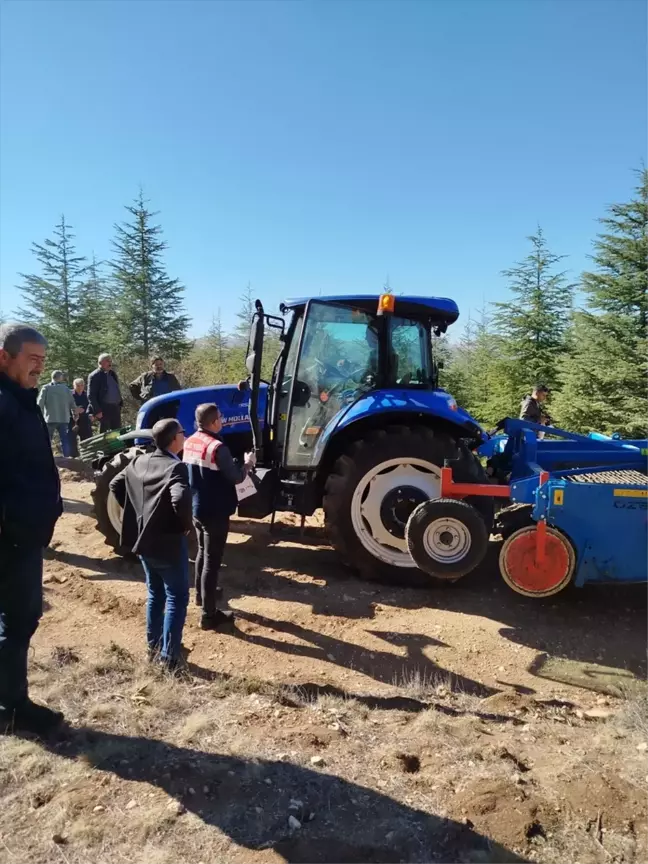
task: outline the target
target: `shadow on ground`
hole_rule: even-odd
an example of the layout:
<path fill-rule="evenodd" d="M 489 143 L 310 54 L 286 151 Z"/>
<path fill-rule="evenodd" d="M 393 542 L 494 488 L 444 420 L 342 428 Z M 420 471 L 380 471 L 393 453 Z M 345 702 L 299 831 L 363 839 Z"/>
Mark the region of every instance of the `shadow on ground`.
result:
<path fill-rule="evenodd" d="M 424 587 L 389 585 L 360 581 L 343 565 L 336 552 L 326 545 L 322 529 L 309 527 L 302 538 L 297 529 L 280 527 L 274 535 L 269 532 L 267 524 L 236 519 L 232 524 L 234 532 L 247 535 L 245 541 L 228 544 L 221 581 L 227 601 L 250 595 L 309 606 L 313 614 L 354 619 L 374 619 L 377 605 L 409 610 L 436 608 L 497 621 L 503 638 L 550 656 L 624 669 L 644 678 L 646 673 L 646 590 L 644 585 L 592 586 L 569 590 L 546 600 L 531 600 L 516 594 L 503 583 L 498 568 L 499 543 L 492 540 L 487 558 L 477 571 L 453 584 L 422 578 Z M 135 559 L 97 559 L 81 554 L 50 550 L 47 556 L 94 572 L 93 579 L 144 581 L 141 567 Z M 311 645 L 292 651 L 307 656 L 321 656 L 326 638 L 310 630 L 302 634 Z M 285 644 L 270 639 L 271 647 L 288 650 Z M 384 673 L 390 680 L 397 670 L 391 668 Z M 280 630 L 283 623 L 274 621 L 272 627 Z"/>
<path fill-rule="evenodd" d="M 271 849 L 286 862 L 322 862 L 416 862 L 445 861 L 520 862 L 525 860 L 468 827 L 451 819 L 440 818 L 333 775 L 284 762 L 247 759 L 198 751 L 147 738 L 114 734 L 88 729 L 66 730 L 58 741 L 44 745 L 61 757 L 83 760 L 96 769 L 111 772 L 124 780 L 148 783 L 165 791 L 205 823 L 217 827 L 238 844 L 252 850 Z M 288 822 L 291 813 L 302 822 L 301 828 L 290 828 Z M 291 800 L 302 802 L 296 811 L 289 810 Z"/>

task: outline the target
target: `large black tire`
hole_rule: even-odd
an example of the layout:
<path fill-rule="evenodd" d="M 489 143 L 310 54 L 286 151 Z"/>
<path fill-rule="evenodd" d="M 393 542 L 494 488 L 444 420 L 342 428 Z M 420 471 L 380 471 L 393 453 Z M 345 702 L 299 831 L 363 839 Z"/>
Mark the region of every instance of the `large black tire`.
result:
<path fill-rule="evenodd" d="M 113 478 L 123 470 L 144 451 L 138 448 L 131 448 L 118 454 L 105 464 L 100 472 L 95 473 L 95 487 L 92 492 L 94 507 L 94 512 L 99 532 L 104 536 L 106 544 L 110 546 L 120 555 L 128 555 L 131 551 L 121 545 L 119 531 L 111 519 L 111 509 L 114 516 L 114 498 L 112 504 L 108 502 L 112 495 L 108 486 Z"/>
<path fill-rule="evenodd" d="M 110 481 L 136 458 L 146 451 L 139 447 L 134 447 L 118 454 L 105 464 L 100 472 L 95 472 L 95 487 L 92 491 L 94 506 L 94 512 L 99 532 L 104 536 L 106 544 L 112 547 L 118 555 L 125 556 L 133 555 L 131 550 L 121 544 L 119 531 L 111 518 L 111 508 L 115 514 L 114 507 L 116 503 L 109 488 Z M 194 562 L 197 552 L 197 539 L 193 529 L 188 536 L 189 558 Z M 112 505 L 109 501 L 113 498 Z"/>
<path fill-rule="evenodd" d="M 442 468 L 446 459 L 453 460 L 453 477 L 460 482 L 488 483 L 488 478 L 479 461 L 462 442 L 441 431 L 434 431 L 426 427 L 390 426 L 383 430 L 373 432 L 367 438 L 352 444 L 348 452 L 338 459 L 326 482 L 323 504 L 328 534 L 333 545 L 347 564 L 351 566 L 361 578 L 396 583 L 429 584 L 430 576 L 423 577 L 412 561 L 396 566 L 381 559 L 367 549 L 353 528 L 352 505 L 355 490 L 372 469 L 390 460 L 400 459 L 404 462 L 411 458 Z M 488 533 L 492 528 L 494 508 L 491 497 L 477 497 L 468 500 L 482 514 Z M 409 512 L 403 523 L 403 547 L 407 555 L 404 531 Z M 399 560 L 406 562 L 402 554 Z"/>

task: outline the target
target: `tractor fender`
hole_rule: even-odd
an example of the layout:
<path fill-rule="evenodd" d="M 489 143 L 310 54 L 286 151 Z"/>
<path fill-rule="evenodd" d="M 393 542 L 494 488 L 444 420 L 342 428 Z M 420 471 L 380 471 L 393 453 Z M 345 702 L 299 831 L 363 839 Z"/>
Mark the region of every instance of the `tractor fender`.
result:
<path fill-rule="evenodd" d="M 400 389 L 389 389 L 369 392 L 340 411 L 328 424 L 320 436 L 314 449 L 312 464 L 314 467 L 320 465 L 326 451 L 333 438 L 342 432 L 351 430 L 354 425 L 360 426 L 367 421 L 375 420 L 375 425 L 384 425 L 395 422 L 395 418 L 399 418 L 397 422 L 406 422 L 410 418 L 420 423 L 422 418 L 439 421 L 447 428 L 456 430 L 456 438 L 470 438 L 486 442 L 489 436 L 470 414 L 458 407 L 452 396 L 443 390 L 423 391 Z"/>

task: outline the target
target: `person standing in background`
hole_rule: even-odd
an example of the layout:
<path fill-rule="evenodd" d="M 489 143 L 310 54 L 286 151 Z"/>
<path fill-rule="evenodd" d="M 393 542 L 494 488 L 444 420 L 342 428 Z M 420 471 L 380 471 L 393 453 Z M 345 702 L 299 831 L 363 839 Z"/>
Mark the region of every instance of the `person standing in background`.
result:
<path fill-rule="evenodd" d="M 62 512 L 59 475 L 54 462 L 48 431 L 37 403 L 37 386 L 44 367 L 47 343 L 39 332 L 24 324 L 7 323 L 0 325 L 0 733 L 27 732 L 45 736 L 62 722 L 63 714 L 31 701 L 28 695 L 28 654 L 30 641 L 38 626 L 43 610 L 42 582 L 43 550 L 51 541 L 55 525 Z"/>
<path fill-rule="evenodd" d="M 51 382 L 42 388 L 38 397 L 38 404 L 47 425 L 51 441 L 53 442 L 54 434 L 58 432 L 63 456 L 68 457 L 72 456 L 72 442 L 69 432 L 70 419 L 76 416 L 76 405 L 71 392 L 65 382 L 65 377 L 63 371 L 55 370 L 51 376 Z"/>
<path fill-rule="evenodd" d="M 151 363 L 151 370 L 143 373 L 128 386 L 132 395 L 140 404 L 158 396 L 182 389 L 174 373 L 166 372 L 164 360 L 160 357 L 155 357 Z"/>
<path fill-rule="evenodd" d="M 78 442 L 91 438 L 93 433 L 92 426 L 91 417 L 88 410 L 89 404 L 88 396 L 85 390 L 85 383 L 83 378 L 75 378 L 73 384 L 73 389 L 72 394 L 76 407 L 77 414 L 76 421 L 71 421 L 69 432 L 74 456 L 79 456 Z"/>
<path fill-rule="evenodd" d="M 195 563 L 196 602 L 202 606 L 201 629 L 206 630 L 216 630 L 221 626 L 233 621 L 232 612 L 217 609 L 218 578 L 229 529 L 230 518 L 236 511 L 238 504 L 236 486 L 244 480 L 256 463 L 253 453 L 246 453 L 243 466 L 235 462 L 228 447 L 218 438 L 223 426 L 220 410 L 216 404 L 201 404 L 196 409 L 195 420 L 198 431 L 186 440 L 182 457 L 189 468 L 189 481 L 192 493 L 192 509 L 198 544 L 198 551 Z"/>
<path fill-rule="evenodd" d="M 170 671 L 176 670 L 181 659 L 181 645 L 189 594 L 189 567 L 187 535 L 192 528 L 191 501 L 187 469 L 178 456 L 184 445 L 184 431 L 176 419 L 163 419 L 154 424 L 152 434 L 157 450 L 138 457 L 110 482 L 110 490 L 124 510 L 121 537 L 121 544 L 139 556 L 144 570 L 148 592 L 147 607 L 147 641 L 150 661 L 158 659 Z"/>
<path fill-rule="evenodd" d="M 121 428 L 121 408 L 123 404 L 118 377 L 113 367 L 111 354 L 105 353 L 98 357 L 98 368 L 88 375 L 89 411 L 100 423 L 100 432 L 103 433 Z"/>

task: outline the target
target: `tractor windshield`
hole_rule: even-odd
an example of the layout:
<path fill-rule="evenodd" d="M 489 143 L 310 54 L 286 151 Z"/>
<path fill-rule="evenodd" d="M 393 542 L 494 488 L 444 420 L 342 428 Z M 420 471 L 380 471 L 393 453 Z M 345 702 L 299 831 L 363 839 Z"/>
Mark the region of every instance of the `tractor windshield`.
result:
<path fill-rule="evenodd" d="M 285 460 L 287 465 L 294 467 L 310 465 L 313 448 L 323 430 L 340 409 L 354 401 L 360 394 L 375 388 L 379 366 L 378 333 L 375 317 L 356 308 L 313 302 L 309 306 L 295 378 Z"/>
<path fill-rule="evenodd" d="M 290 398 L 285 399 L 289 406 L 287 439 L 284 445 L 284 465 L 294 469 L 312 466 L 314 449 L 323 431 L 341 410 L 369 391 L 382 387 L 427 388 L 432 386 L 433 378 L 429 325 L 425 322 L 394 316 L 379 316 L 355 307 L 311 300 L 307 307 L 298 359 L 291 343 L 290 357 L 285 368 L 286 380 L 291 388 Z"/>

